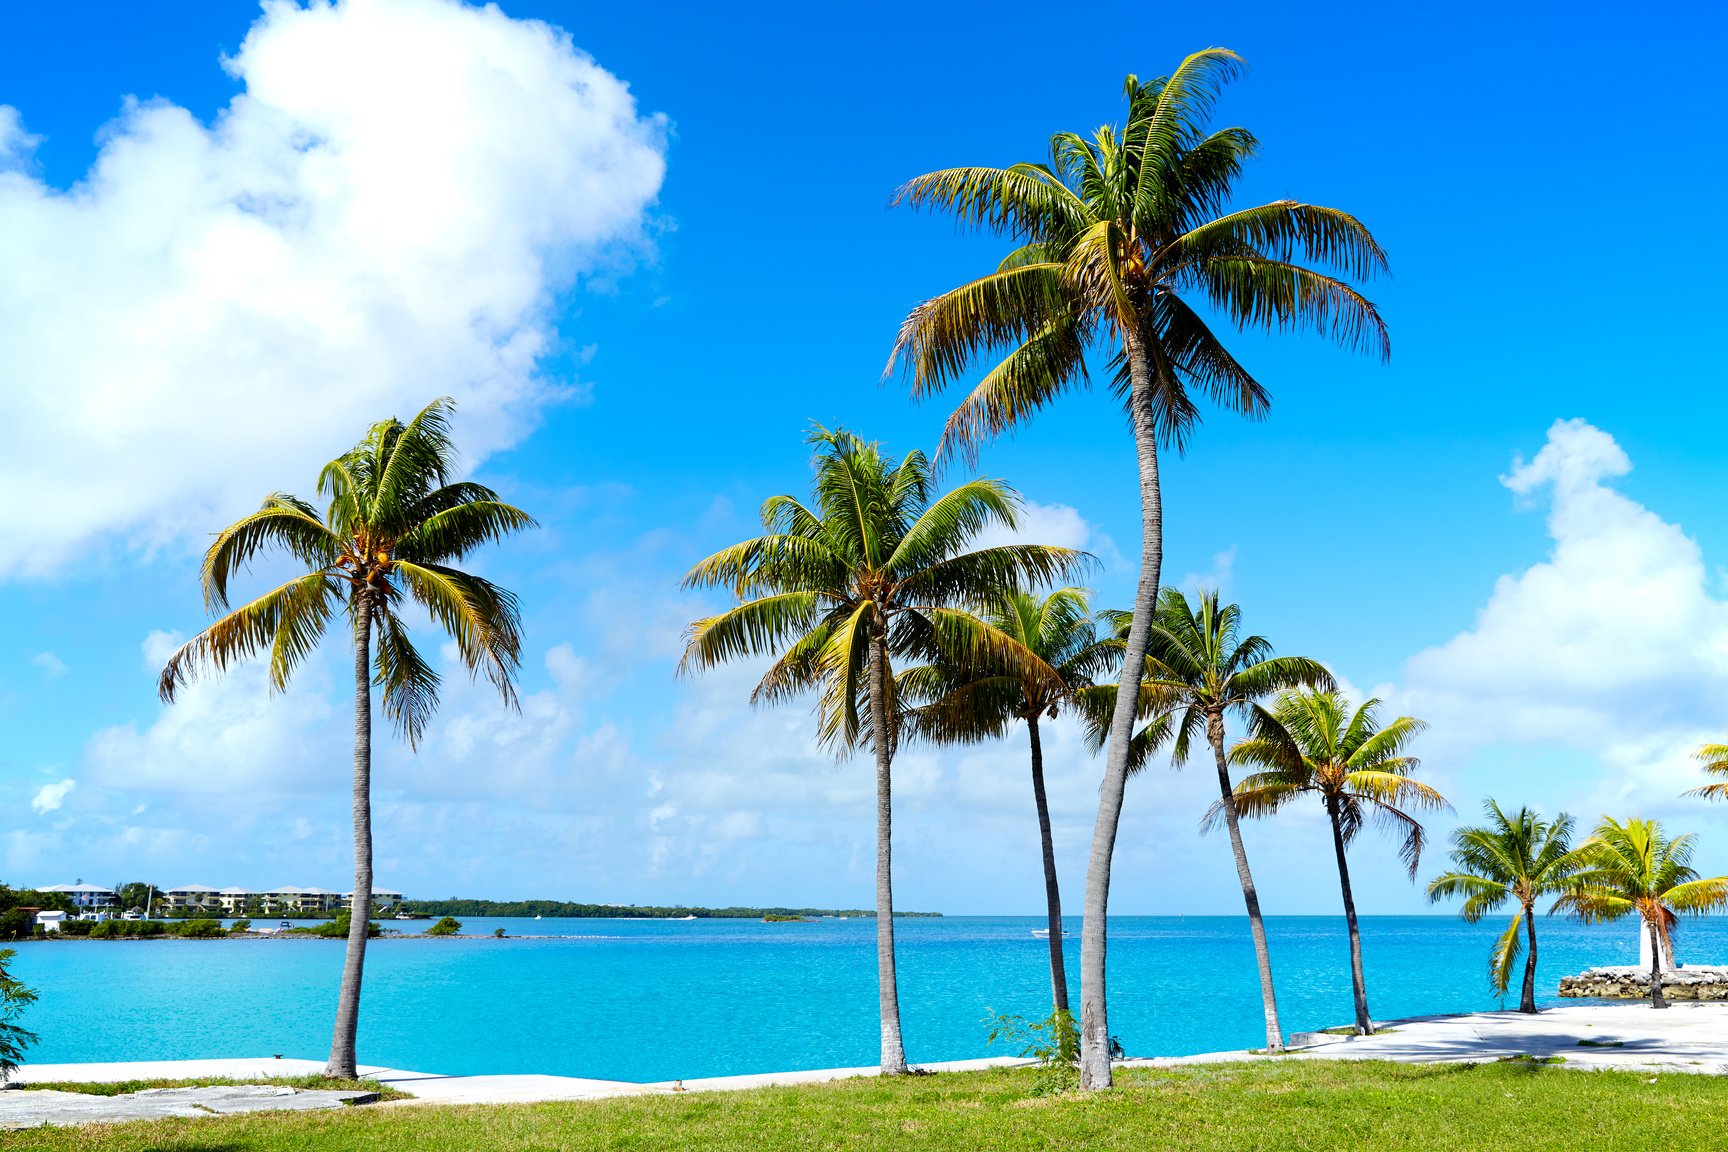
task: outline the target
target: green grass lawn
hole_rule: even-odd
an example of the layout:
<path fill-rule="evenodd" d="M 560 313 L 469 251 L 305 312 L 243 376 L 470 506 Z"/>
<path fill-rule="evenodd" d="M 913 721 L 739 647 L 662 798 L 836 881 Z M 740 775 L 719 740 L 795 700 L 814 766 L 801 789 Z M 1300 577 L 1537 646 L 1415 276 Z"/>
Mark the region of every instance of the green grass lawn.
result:
<path fill-rule="evenodd" d="M 458 1107 L 375 1105 L 324 1113 L 256 1115 L 7 1133 L 0 1141 L 6 1148 L 206 1152 L 365 1150 L 369 1152 L 721 1149 L 761 1151 L 829 1149 L 1107 1149 L 1424 1150 L 1503 1148 L 1564 1150 L 1721 1147 L 1728 1081 L 1699 1075 L 1586 1072 L 1523 1064 L 1424 1066 L 1346 1062 L 1263 1063 L 1123 1073 L 1116 1092 L 1100 1096 L 1035 1095 L 1036 1072 L 1008 1070 L 759 1090 L 560 1104 Z"/>

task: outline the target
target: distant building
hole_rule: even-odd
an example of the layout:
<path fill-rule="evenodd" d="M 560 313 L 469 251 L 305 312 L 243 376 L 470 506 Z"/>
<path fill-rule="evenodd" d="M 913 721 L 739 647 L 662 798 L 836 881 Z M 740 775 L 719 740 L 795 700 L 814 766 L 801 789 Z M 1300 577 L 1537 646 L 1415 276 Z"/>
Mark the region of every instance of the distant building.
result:
<path fill-rule="evenodd" d="M 35 890 L 46 893 L 57 893 L 66 895 L 80 912 L 86 914 L 110 914 L 118 907 L 118 897 L 114 890 L 99 886 L 84 884 L 80 878 L 72 884 L 61 884 L 40 886 Z"/>
<path fill-rule="evenodd" d="M 67 914 L 63 911 L 57 910 L 43 910 L 35 913 L 34 920 L 35 926 L 40 928 L 44 933 L 59 933 L 63 922 Z"/>
<path fill-rule="evenodd" d="M 192 884 L 165 890 L 160 894 L 160 907 L 166 913 L 176 914 L 186 912 L 220 912 L 221 908 L 217 890 L 209 886 Z"/>
<path fill-rule="evenodd" d="M 313 914 L 335 911 L 341 905 L 341 897 L 333 891 L 312 887 L 297 887 L 289 886 L 279 888 L 260 894 L 267 914 L 278 915 Z"/>
<path fill-rule="evenodd" d="M 259 895 L 248 889 L 237 887 L 223 888 L 216 895 L 216 899 L 224 915 L 230 917 L 244 916 L 247 904 Z"/>
<path fill-rule="evenodd" d="M 376 916 L 394 914 L 400 907 L 404 898 L 402 893 L 390 890 L 383 890 L 374 888 L 372 892 L 373 900 L 372 914 Z M 342 895 L 342 908 L 352 911 L 354 893 L 350 891 Z"/>

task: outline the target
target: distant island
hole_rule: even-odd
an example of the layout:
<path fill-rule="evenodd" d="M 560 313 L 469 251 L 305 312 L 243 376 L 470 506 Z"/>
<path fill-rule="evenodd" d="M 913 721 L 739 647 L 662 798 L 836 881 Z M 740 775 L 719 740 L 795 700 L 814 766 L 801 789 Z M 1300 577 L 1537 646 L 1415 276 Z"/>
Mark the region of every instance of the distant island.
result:
<path fill-rule="evenodd" d="M 501 901 L 450 898 L 442 900 L 404 900 L 400 906 L 401 913 L 411 916 L 590 918 L 685 919 L 741 919 L 842 917 L 875 917 L 874 910 L 771 907 L 730 907 L 717 909 L 691 906 L 638 906 L 595 904 L 547 900 Z M 941 917 L 941 913 L 895 910 L 895 918 Z"/>

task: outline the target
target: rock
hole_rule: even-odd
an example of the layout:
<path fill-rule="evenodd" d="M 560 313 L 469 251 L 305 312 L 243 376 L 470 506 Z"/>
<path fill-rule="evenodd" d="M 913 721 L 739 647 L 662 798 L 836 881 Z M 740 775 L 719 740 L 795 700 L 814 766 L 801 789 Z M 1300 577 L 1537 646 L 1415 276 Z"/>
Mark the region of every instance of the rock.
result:
<path fill-rule="evenodd" d="M 1558 995 L 1569 998 L 1648 999 L 1649 993 L 1649 969 L 1633 966 L 1608 966 L 1589 969 L 1582 973 L 1561 978 Z M 1662 987 L 1665 998 L 1675 1000 L 1708 1001 L 1728 1001 L 1728 966 L 1687 966 L 1662 973 Z"/>

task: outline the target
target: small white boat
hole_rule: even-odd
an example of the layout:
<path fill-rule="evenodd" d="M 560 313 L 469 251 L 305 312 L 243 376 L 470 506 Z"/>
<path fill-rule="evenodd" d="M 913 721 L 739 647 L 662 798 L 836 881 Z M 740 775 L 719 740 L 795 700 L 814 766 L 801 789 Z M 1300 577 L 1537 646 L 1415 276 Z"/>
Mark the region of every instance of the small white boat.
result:
<path fill-rule="evenodd" d="M 1050 929 L 1034 929 L 1031 933 L 1033 937 L 1041 939 L 1048 939 L 1050 935 Z M 1061 934 L 1063 938 L 1067 938 L 1070 934 L 1065 928 Z"/>
<path fill-rule="evenodd" d="M 542 919 L 542 915 L 536 914 L 534 918 L 537 921 Z"/>

